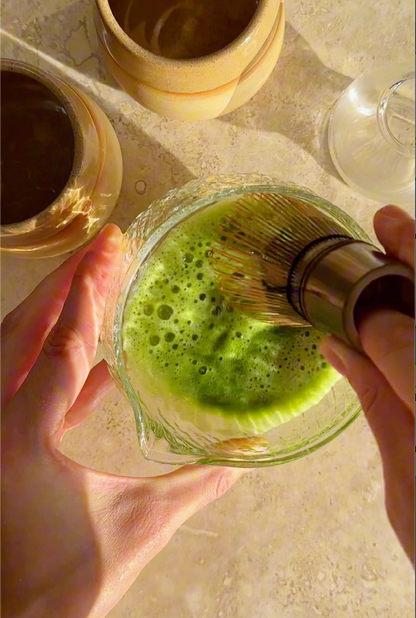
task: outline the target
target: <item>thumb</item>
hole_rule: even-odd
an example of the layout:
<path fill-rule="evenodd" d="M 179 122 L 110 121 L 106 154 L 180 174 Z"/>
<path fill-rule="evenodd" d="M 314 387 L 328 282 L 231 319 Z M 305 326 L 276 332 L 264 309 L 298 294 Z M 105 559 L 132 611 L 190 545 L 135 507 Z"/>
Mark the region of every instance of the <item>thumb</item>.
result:
<path fill-rule="evenodd" d="M 321 347 L 321 353 L 332 366 L 348 380 L 358 396 L 370 427 L 377 441 L 383 460 L 395 457 L 395 453 L 400 451 L 407 442 L 409 433 L 413 433 L 413 421 L 411 412 L 396 394 L 383 375 L 372 362 L 336 338 L 332 336 L 323 340 Z"/>
<path fill-rule="evenodd" d="M 158 479 L 159 487 L 170 506 L 176 529 L 194 514 L 208 504 L 223 496 L 240 477 L 249 470 L 238 468 L 231 468 L 203 465 L 201 466 L 185 466 L 169 474 L 151 479 L 153 483 Z"/>
<path fill-rule="evenodd" d="M 386 508 L 391 523 L 410 560 L 414 563 L 414 416 L 412 412 L 395 393 L 382 374 L 369 359 L 365 358 L 334 337 L 328 337 L 321 343 L 321 352 L 328 362 L 347 378 L 358 395 L 368 422 L 378 444 L 383 464 Z"/>

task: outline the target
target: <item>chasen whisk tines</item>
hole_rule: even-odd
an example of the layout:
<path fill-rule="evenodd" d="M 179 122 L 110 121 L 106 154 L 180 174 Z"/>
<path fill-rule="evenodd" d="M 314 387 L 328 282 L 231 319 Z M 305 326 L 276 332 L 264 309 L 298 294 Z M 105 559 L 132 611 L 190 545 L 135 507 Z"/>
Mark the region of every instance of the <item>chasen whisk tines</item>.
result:
<path fill-rule="evenodd" d="M 360 347 L 356 323 L 360 313 L 366 306 L 383 303 L 393 304 L 406 313 L 413 312 L 413 274 L 410 268 L 387 257 L 367 241 L 367 236 L 347 215 L 329 203 L 304 193 L 300 196 L 269 193 L 246 195 L 236 200 L 218 231 L 212 247 L 212 265 L 218 276 L 220 287 L 230 303 L 256 319 L 279 325 L 305 326 L 311 324 L 324 331 L 334 333 L 356 347 Z"/>
<path fill-rule="evenodd" d="M 308 323 L 293 303 L 292 296 L 299 293 L 292 275 L 297 262 L 308 249 L 327 239 L 352 237 L 339 223 L 330 217 L 318 218 L 319 212 L 311 203 L 288 196 L 273 194 L 251 194 L 236 201 L 222 226 L 214 243 L 212 264 L 219 277 L 221 287 L 231 304 L 238 305 L 241 309 L 257 318 L 270 323 L 302 326 Z"/>

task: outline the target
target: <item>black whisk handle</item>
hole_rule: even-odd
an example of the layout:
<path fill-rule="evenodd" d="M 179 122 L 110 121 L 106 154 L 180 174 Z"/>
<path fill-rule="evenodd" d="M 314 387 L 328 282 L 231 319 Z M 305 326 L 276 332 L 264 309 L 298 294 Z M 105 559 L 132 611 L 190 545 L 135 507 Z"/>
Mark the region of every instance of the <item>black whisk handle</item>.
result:
<path fill-rule="evenodd" d="M 335 335 L 359 351 L 363 352 L 358 331 L 358 326 L 363 317 L 371 310 L 382 307 L 392 308 L 411 317 L 415 315 L 415 280 L 413 270 L 408 266 L 384 254 L 373 245 L 351 239 L 331 248 L 323 254 L 316 256 L 303 275 L 303 282 L 301 290 L 301 310 L 306 320 L 318 329 Z"/>

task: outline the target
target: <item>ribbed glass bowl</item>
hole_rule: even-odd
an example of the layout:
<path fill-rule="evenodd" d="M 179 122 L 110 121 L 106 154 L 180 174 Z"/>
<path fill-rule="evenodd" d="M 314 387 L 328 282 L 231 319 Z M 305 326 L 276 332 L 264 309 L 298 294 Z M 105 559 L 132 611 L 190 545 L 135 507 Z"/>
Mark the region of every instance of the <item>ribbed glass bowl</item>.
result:
<path fill-rule="evenodd" d="M 153 461 L 170 464 L 206 464 L 239 467 L 259 467 L 285 463 L 307 455 L 326 444 L 349 426 L 360 414 L 360 406 L 356 395 L 345 379 L 339 380 L 327 395 L 318 403 L 299 415 L 260 436 L 245 435 L 224 440 L 194 426 L 188 419 L 182 422 L 180 414 L 169 415 L 171 411 L 161 409 L 142 397 L 140 383 L 133 386 L 126 367 L 122 343 L 123 315 L 128 294 L 142 267 L 155 247 L 159 245 L 170 231 L 185 219 L 198 211 L 229 196 L 258 192 L 279 193 L 312 199 L 315 205 L 334 216 L 347 227 L 363 235 L 362 231 L 350 217 L 329 203 L 303 188 L 281 183 L 276 179 L 257 174 L 217 176 L 201 180 L 194 180 L 181 187 L 170 192 L 163 198 L 155 202 L 132 223 L 125 235 L 122 262 L 114 274 L 106 307 L 102 338 L 105 356 L 114 380 L 133 408 L 141 450 L 144 457 Z"/>

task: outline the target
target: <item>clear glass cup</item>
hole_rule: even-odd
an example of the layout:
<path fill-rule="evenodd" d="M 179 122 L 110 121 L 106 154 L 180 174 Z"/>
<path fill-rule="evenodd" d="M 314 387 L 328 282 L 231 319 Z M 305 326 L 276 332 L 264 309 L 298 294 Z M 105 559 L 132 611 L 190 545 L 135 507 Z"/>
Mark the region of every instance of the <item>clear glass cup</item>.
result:
<path fill-rule="evenodd" d="M 329 122 L 329 149 L 334 164 L 344 181 L 356 191 L 374 200 L 406 206 L 414 203 L 415 199 L 415 76 L 414 67 L 393 64 L 386 66 L 373 68 L 365 73 L 351 84 L 342 95 L 336 104 Z"/>
<path fill-rule="evenodd" d="M 311 453 L 337 436 L 358 416 L 360 409 L 358 398 L 345 379 L 341 379 L 321 401 L 300 415 L 261 435 L 246 435 L 237 439 L 224 440 L 214 436 L 177 415 L 168 397 L 166 409 L 160 409 L 144 396 L 145 378 L 142 385 L 133 385 L 126 366 L 121 337 L 124 311 L 127 297 L 139 271 L 153 251 L 173 228 L 200 210 L 229 196 L 258 192 L 284 192 L 288 195 L 311 197 L 315 204 L 338 217 L 346 227 L 354 230 L 366 238 L 365 234 L 349 216 L 307 190 L 295 186 L 283 185 L 278 180 L 257 174 L 211 177 L 205 180 L 193 180 L 181 188 L 173 190 L 162 199 L 153 203 L 147 210 L 139 215 L 126 232 L 122 263 L 114 275 L 106 307 L 103 329 L 101 336 L 104 347 L 104 354 L 115 382 L 133 407 L 141 449 L 144 457 L 157 462 L 172 464 L 208 464 L 243 467 L 256 467 L 285 463 Z"/>

